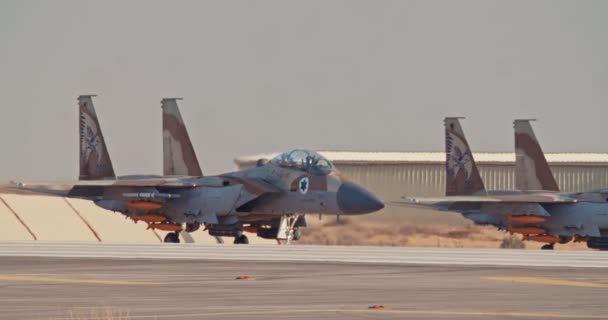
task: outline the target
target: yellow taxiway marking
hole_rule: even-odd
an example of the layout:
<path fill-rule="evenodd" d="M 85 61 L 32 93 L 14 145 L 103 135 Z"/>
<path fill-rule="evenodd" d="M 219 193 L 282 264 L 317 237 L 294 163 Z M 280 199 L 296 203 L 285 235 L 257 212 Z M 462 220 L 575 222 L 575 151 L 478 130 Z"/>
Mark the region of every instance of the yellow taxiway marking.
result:
<path fill-rule="evenodd" d="M 608 288 L 608 283 L 599 283 L 587 282 L 573 281 L 554 279 L 543 278 L 529 277 L 483 277 L 483 279 L 499 281 L 512 282 L 522 283 L 543 284 L 550 285 L 567 286 L 576 287 L 599 288 Z"/>
<path fill-rule="evenodd" d="M 342 313 L 365 314 L 375 314 L 379 315 L 384 314 L 400 315 L 439 316 L 464 316 L 487 317 L 493 318 L 498 317 L 521 317 L 530 318 L 579 319 L 608 319 L 608 315 L 561 314 L 541 313 L 515 312 L 494 312 L 490 311 L 486 312 L 478 311 L 451 311 L 429 310 L 400 310 L 386 309 L 380 310 L 358 309 L 288 309 L 284 310 L 256 310 L 242 311 L 208 312 L 174 313 L 169 314 L 153 315 L 137 315 L 129 314 L 129 319 L 164 319 L 187 318 L 197 318 L 219 316 L 237 316 L 294 314 L 295 313 L 307 314 L 322 313 Z M 86 319 L 95 320 L 103 320 L 108 318 L 101 317 L 97 318 L 94 317 Z M 73 318 L 67 318 L 64 320 L 70 320 Z"/>
<path fill-rule="evenodd" d="M 52 278 L 48 277 L 18 276 L 20 275 L 0 275 L 0 281 L 18 281 L 31 282 L 54 283 L 62 283 L 85 284 L 90 284 L 113 285 L 158 285 L 162 283 L 148 282 L 122 281 L 116 280 L 83 279 Z"/>

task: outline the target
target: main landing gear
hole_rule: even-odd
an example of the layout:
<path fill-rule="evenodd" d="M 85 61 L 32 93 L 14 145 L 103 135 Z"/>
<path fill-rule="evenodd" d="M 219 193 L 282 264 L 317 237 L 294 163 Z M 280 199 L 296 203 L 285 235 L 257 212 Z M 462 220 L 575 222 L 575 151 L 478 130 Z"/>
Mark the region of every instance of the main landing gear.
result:
<path fill-rule="evenodd" d="M 195 232 L 196 231 L 200 228 L 200 224 L 198 223 L 186 223 L 186 226 L 185 231 L 189 233 Z"/>
<path fill-rule="evenodd" d="M 234 244 L 249 244 L 249 241 L 247 236 L 242 234 L 234 239 Z"/>
<path fill-rule="evenodd" d="M 167 233 L 165 237 L 163 242 L 168 243 L 180 243 L 179 233 L 177 232 L 169 232 L 171 233 Z"/>
<path fill-rule="evenodd" d="M 541 247 L 541 250 L 554 250 L 554 243 L 549 243 L 551 244 L 546 244 Z"/>

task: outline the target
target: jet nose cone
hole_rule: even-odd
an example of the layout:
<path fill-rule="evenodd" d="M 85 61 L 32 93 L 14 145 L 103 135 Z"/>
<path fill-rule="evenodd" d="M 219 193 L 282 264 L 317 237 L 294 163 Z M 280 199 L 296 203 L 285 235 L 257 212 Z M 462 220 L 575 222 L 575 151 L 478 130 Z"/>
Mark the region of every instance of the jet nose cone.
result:
<path fill-rule="evenodd" d="M 352 182 L 344 182 L 339 188 L 337 194 L 337 202 L 340 209 L 344 214 L 362 214 L 374 212 L 384 208 L 384 204 L 374 195 L 364 188 Z"/>

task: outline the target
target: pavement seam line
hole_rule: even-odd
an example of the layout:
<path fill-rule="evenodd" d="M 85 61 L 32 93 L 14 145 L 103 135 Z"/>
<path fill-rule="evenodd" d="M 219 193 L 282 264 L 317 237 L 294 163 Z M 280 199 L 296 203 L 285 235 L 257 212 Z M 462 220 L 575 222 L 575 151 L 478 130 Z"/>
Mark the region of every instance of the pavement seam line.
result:
<path fill-rule="evenodd" d="M 210 312 L 193 312 L 149 315 L 130 315 L 129 318 L 134 319 L 162 319 L 167 318 L 171 319 L 180 318 L 187 318 L 217 316 L 235 316 L 244 315 L 248 316 L 255 315 L 273 315 L 303 313 L 313 314 L 326 313 L 377 314 L 378 315 L 385 314 L 430 316 L 434 315 L 445 316 L 466 316 L 487 318 L 488 317 L 513 317 L 573 319 L 571 318 L 582 319 L 608 319 L 607 315 L 559 314 L 520 312 L 468 311 L 432 310 L 410 310 L 388 309 L 378 310 L 337 308 L 335 309 L 296 309 L 280 310 L 240 311 Z M 102 320 L 106 318 L 90 318 L 97 320 Z"/>
<path fill-rule="evenodd" d="M 565 280 L 545 278 L 531 277 L 482 277 L 482 279 L 498 281 L 509 282 L 521 283 L 534 284 L 553 285 L 562 286 L 579 287 L 594 288 L 608 288 L 608 283 L 599 283 L 576 281 Z"/>
<path fill-rule="evenodd" d="M 138 282 L 132 281 L 110 280 L 81 279 L 56 278 L 42 277 L 25 276 L 15 275 L 0 275 L 0 281 L 11 281 L 34 282 L 57 283 L 86 284 L 114 285 L 159 285 L 163 283 L 151 282 Z"/>

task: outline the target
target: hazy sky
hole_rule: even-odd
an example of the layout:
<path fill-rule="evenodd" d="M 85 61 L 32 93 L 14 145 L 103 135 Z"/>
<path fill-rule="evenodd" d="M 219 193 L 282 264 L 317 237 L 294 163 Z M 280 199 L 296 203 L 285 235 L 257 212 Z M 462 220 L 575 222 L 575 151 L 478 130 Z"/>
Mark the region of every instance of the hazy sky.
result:
<path fill-rule="evenodd" d="M 232 169 L 234 156 L 304 147 L 316 149 L 379 151 L 443 150 L 442 118 L 447 115 L 467 116 L 464 126 L 474 151 L 513 151 L 512 120 L 517 117 L 540 118 L 534 126 L 546 152 L 588 151 L 608 152 L 608 1 L 375 1 L 21 1 L 0 1 L 0 6 L 0 97 L 2 101 L 0 121 L 0 143 L 2 150 L 0 177 L 34 179 L 76 179 L 78 170 L 77 95 L 98 93 L 95 103 L 117 174 L 162 172 L 160 106 L 161 97 L 185 97 L 180 106 L 205 173 L 218 173 Z"/>

